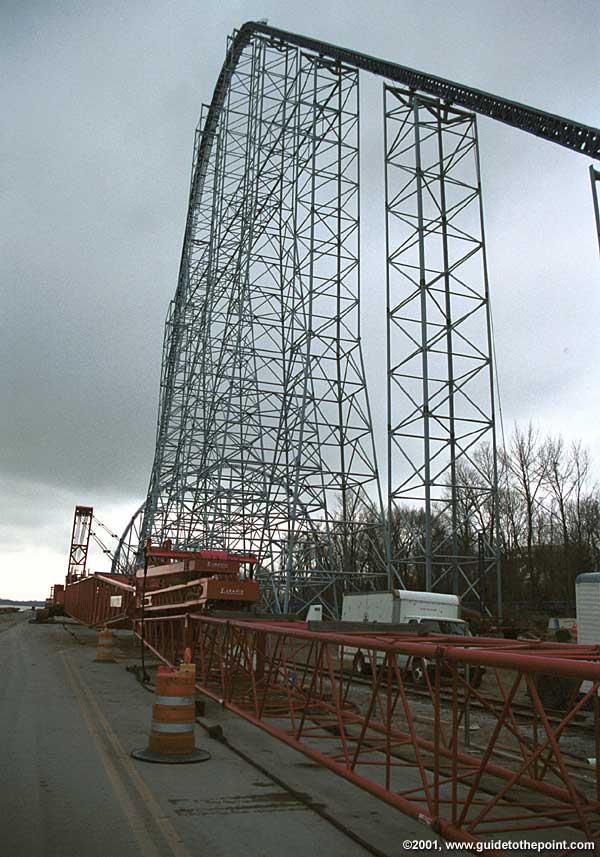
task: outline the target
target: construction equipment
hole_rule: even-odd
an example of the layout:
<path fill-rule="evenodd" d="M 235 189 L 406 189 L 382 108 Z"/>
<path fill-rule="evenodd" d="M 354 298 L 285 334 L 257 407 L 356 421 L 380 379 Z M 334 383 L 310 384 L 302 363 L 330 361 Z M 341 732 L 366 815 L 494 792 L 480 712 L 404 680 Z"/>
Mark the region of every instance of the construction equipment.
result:
<path fill-rule="evenodd" d="M 591 757 L 600 743 L 600 655 L 598 647 L 460 636 L 417 635 L 384 631 L 329 632 L 327 622 L 314 623 L 311 629 L 273 617 L 271 621 L 225 618 L 205 614 L 156 618 L 146 620 L 146 645 L 165 662 L 175 665 L 188 645 L 198 666 L 196 685 L 203 694 L 324 767 L 403 811 L 448 839 L 475 842 L 490 836 L 517 837 L 523 832 L 568 827 L 570 837 L 593 841 L 600 831 L 600 780 L 588 769 L 574 764 L 567 749 L 573 736 L 584 734 Z M 573 698 L 560 716 L 538 694 L 535 680 L 542 675 L 591 685 L 583 697 Z M 369 677 L 338 668 L 337 652 L 349 646 L 361 649 L 382 666 Z M 433 668 L 418 696 L 398 665 L 400 656 L 426 659 Z M 586 704 L 593 703 L 588 733 L 578 733 L 578 716 Z M 481 744 L 470 741 L 469 711 L 477 713 Z M 480 688 L 474 686 L 472 675 L 483 668 L 487 676 Z"/>
<path fill-rule="evenodd" d="M 147 749 L 134 750 L 131 755 L 138 760 L 162 763 L 189 763 L 205 761 L 210 758 L 210 754 L 195 747 L 194 733 L 195 713 L 195 665 L 191 663 L 191 653 L 189 648 L 185 650 L 184 661 L 178 670 L 168 667 L 158 666 L 156 678 L 156 695 L 152 710 L 152 723 Z"/>
<path fill-rule="evenodd" d="M 98 638 L 97 650 L 95 660 L 97 662 L 110 663 L 114 663 L 113 650 L 113 638 L 112 631 L 105 626 L 99 633 Z"/>
<path fill-rule="evenodd" d="M 154 549 L 149 541 L 146 550 L 148 560 L 163 560 L 160 565 L 148 566 L 136 572 L 136 606 L 149 614 L 204 610 L 221 607 L 229 609 L 246 610 L 258 602 L 260 595 L 258 584 L 252 578 L 256 557 L 252 555 L 241 555 L 219 550 L 204 550 L 193 552 L 173 551 L 169 545 Z M 242 577 L 242 564 L 250 567 L 247 577 Z"/>
<path fill-rule="evenodd" d="M 113 627 L 132 627 L 135 614 L 168 615 L 185 610 L 204 611 L 217 608 L 247 611 L 260 600 L 258 583 L 253 579 L 256 556 L 216 550 L 174 551 L 168 539 L 160 546 L 153 546 L 149 540 L 146 546 L 146 562 L 144 568 L 138 570 L 134 578 L 116 574 L 104 575 L 99 573 L 89 574 L 85 566 L 87 551 L 81 553 L 82 535 L 89 541 L 89 523 L 92 511 L 91 507 L 76 506 L 70 556 L 76 558 L 70 563 L 65 586 L 54 584 L 48 609 L 51 616 L 54 610 L 60 610 L 88 625 L 102 624 Z"/>
<path fill-rule="evenodd" d="M 67 583 L 71 583 L 87 574 L 87 561 L 93 514 L 93 508 L 91 507 L 77 505 L 75 509 L 69 553 L 69 558 L 67 574 Z"/>

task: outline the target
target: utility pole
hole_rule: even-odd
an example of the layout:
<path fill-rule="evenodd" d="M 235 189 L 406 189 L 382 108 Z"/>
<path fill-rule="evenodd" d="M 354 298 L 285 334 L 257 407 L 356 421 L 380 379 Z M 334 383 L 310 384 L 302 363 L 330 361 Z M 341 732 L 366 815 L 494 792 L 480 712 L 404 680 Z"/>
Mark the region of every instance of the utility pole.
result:
<path fill-rule="evenodd" d="M 600 252 L 600 206 L 597 185 L 600 181 L 600 171 L 595 168 L 592 163 L 590 166 L 590 175 L 594 208 L 596 227 L 599 249 Z"/>

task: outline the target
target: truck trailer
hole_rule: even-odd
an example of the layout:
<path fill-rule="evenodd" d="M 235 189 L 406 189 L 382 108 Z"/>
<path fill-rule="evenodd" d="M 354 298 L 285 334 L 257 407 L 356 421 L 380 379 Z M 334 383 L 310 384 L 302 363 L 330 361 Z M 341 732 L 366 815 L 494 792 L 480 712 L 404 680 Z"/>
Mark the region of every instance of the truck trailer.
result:
<path fill-rule="evenodd" d="M 466 622 L 460 619 L 460 602 L 457 596 L 448 594 L 395 589 L 390 591 L 353 593 L 344 594 L 342 613 L 342 622 L 377 623 L 385 630 L 385 625 L 414 625 L 417 632 L 419 625 L 429 633 L 447 635 L 466 636 L 470 633 Z M 374 667 L 379 667 L 383 656 L 380 652 L 375 654 L 375 664 L 371 653 L 347 646 L 343 654 L 345 667 L 350 662 L 356 665 L 357 670 L 362 673 L 370 673 Z M 403 655 L 398 655 L 398 665 L 416 684 L 424 683 L 428 665 L 423 658 L 416 659 Z"/>

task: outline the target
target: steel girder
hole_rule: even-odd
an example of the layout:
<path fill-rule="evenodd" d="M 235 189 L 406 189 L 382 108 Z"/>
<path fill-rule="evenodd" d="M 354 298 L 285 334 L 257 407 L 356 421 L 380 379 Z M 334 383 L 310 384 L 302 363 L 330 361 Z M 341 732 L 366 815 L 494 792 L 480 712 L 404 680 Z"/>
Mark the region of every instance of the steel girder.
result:
<path fill-rule="evenodd" d="M 255 22 L 246 22 L 237 34 L 233 49 L 242 50 L 244 44 L 255 33 L 260 33 L 347 64 L 382 77 L 415 91 L 426 93 L 442 101 L 449 106 L 455 105 L 567 148 L 600 161 L 600 129 L 532 107 L 440 77 L 305 36 L 284 31 Z"/>
<path fill-rule="evenodd" d="M 491 325 L 475 115 L 440 104 L 439 100 L 384 85 L 387 281 L 388 482 L 388 516 L 396 522 L 392 559 L 401 583 L 417 589 L 452 591 L 464 598 L 476 595 L 483 604 L 487 574 L 494 572 L 498 614 L 502 613 L 499 565 L 498 498 Z M 471 551 L 476 530 L 480 536 L 479 557 Z M 415 509 L 423 509 L 424 518 L 414 516 Z"/>

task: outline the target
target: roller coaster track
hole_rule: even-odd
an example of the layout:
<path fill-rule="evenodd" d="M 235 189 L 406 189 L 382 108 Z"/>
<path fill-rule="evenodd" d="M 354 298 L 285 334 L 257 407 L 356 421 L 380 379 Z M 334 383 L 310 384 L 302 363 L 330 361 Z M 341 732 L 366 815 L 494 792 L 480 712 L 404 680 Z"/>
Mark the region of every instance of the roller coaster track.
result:
<path fill-rule="evenodd" d="M 441 99 L 449 105 L 455 104 L 482 115 L 593 158 L 600 160 L 600 129 L 596 128 L 464 85 L 456 82 L 309 37 L 292 33 L 257 22 L 246 22 L 237 33 L 231 45 L 216 86 L 207 123 L 215 121 L 222 106 L 228 79 L 241 53 L 253 34 L 261 34 L 349 65 L 406 86 L 412 90 L 424 92 Z"/>
<path fill-rule="evenodd" d="M 237 32 L 231 44 L 215 87 L 199 149 L 191 196 L 201 193 L 208 163 L 208 155 L 231 76 L 242 52 L 254 34 L 261 34 L 281 43 L 293 45 L 368 72 L 441 99 L 448 105 L 456 104 L 482 115 L 593 158 L 600 161 L 600 129 L 590 126 L 433 75 L 309 37 L 293 33 L 256 22 L 246 22 Z"/>

